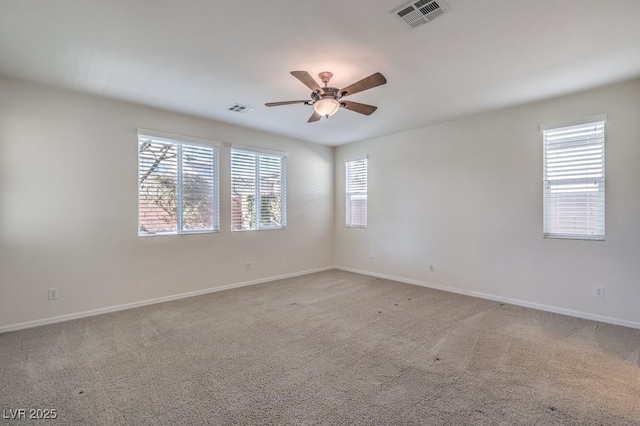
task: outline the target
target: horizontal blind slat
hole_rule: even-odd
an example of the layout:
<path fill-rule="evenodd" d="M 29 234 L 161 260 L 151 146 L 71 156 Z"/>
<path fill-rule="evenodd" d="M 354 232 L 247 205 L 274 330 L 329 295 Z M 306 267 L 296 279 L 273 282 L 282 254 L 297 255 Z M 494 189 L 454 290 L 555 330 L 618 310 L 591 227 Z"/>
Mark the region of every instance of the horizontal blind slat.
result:
<path fill-rule="evenodd" d="M 164 234 L 201 231 L 209 231 L 217 229 L 217 198 L 218 148 L 214 147 L 188 144 L 180 141 L 157 140 L 139 134 L 138 144 L 139 202 L 139 234 Z M 183 225 L 178 230 L 178 223 Z M 182 198 L 178 201 L 179 193 Z"/>
<path fill-rule="evenodd" d="M 543 184 L 544 191 L 543 201 L 544 235 L 565 238 L 604 239 L 604 200 L 604 122 L 596 122 L 545 130 L 543 134 Z"/>
<path fill-rule="evenodd" d="M 269 229 L 284 227 L 284 155 L 281 156 L 243 150 L 232 149 L 231 160 L 232 202 L 232 230 Z"/>
<path fill-rule="evenodd" d="M 367 227 L 367 159 L 345 162 L 345 168 L 346 174 L 345 178 L 346 206 L 346 225 L 350 227 Z"/>

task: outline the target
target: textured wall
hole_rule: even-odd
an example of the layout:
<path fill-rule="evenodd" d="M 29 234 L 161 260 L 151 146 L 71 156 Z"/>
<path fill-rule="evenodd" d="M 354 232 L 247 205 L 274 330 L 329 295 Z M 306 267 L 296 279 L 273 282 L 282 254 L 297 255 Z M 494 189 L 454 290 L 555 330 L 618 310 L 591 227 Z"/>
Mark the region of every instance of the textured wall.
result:
<path fill-rule="evenodd" d="M 333 149 L 228 125 L 131 104 L 82 95 L 0 77 L 0 327 L 233 284 L 327 267 L 334 263 L 347 268 L 499 298 L 640 326 L 640 312 L 635 301 L 640 300 L 640 190 L 640 79 L 542 102 L 521 106 Z M 221 141 L 221 233 L 212 234 L 137 238 L 136 165 L 137 167 L 137 127 Z M 607 177 L 606 242 L 542 239 L 542 154 L 540 125 L 604 113 L 608 114 L 606 159 Z M 250 145 L 288 152 L 288 229 L 280 231 L 230 233 L 228 144 Z M 369 229 L 346 229 L 344 225 L 344 159 L 369 155 Z M 592 298 L 594 284 L 606 287 L 605 300 Z M 59 287 L 60 300 L 47 301 L 47 288 Z M 427 263 L 435 264 L 436 273 L 427 272 Z M 252 270 L 244 271 L 244 261 L 252 262 Z"/>
<path fill-rule="evenodd" d="M 342 267 L 445 287 L 452 290 L 517 301 L 522 303 L 640 327 L 640 189 L 640 79 L 559 98 L 511 108 L 451 122 L 340 147 L 335 154 L 336 186 L 336 263 Z M 542 239 L 542 146 L 540 125 L 591 116 L 608 113 L 606 133 L 606 242 Z M 347 229 L 344 225 L 344 160 L 369 154 L 369 229 Z M 602 300 L 591 297 L 593 285 L 606 287 L 606 298 Z M 428 263 L 435 264 L 435 273 L 428 273 Z"/>
<path fill-rule="evenodd" d="M 0 77 L 0 259 L 0 327 L 233 284 L 328 267 L 333 264 L 333 149 L 238 127 L 121 102 L 73 93 Z M 220 176 L 221 232 L 213 234 L 147 237 L 137 237 L 137 127 L 222 142 Z M 229 143 L 288 152 L 288 228 L 284 230 L 252 232 L 230 232 Z M 47 301 L 48 287 L 59 287 L 60 298 L 56 301 Z M 244 270 L 245 261 L 251 261 L 251 271 Z"/>

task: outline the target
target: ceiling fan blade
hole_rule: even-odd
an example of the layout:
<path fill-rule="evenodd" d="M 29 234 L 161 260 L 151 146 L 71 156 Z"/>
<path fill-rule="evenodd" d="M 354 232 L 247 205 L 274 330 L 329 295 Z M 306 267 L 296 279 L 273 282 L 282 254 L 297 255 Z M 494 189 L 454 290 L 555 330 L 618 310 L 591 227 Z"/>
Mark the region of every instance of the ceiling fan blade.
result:
<path fill-rule="evenodd" d="M 285 105 L 298 104 L 308 102 L 305 100 L 296 100 L 292 101 L 288 101 L 278 102 L 266 103 L 265 106 L 269 107 Z"/>
<path fill-rule="evenodd" d="M 314 110 L 313 114 L 311 116 L 308 121 L 308 123 L 315 122 L 321 119 L 323 117 Z"/>
<path fill-rule="evenodd" d="M 371 75 L 363 79 L 344 88 L 340 92 L 343 96 L 347 96 L 375 87 L 385 84 L 387 82 L 385 77 L 379 72 Z"/>
<path fill-rule="evenodd" d="M 360 113 L 365 115 L 369 115 L 376 111 L 377 107 L 375 106 L 360 103 L 351 101 L 341 100 L 340 102 L 342 106 L 346 109 Z"/>
<path fill-rule="evenodd" d="M 318 84 L 308 72 L 304 71 L 291 71 L 291 74 L 298 79 L 314 92 L 322 90 Z"/>

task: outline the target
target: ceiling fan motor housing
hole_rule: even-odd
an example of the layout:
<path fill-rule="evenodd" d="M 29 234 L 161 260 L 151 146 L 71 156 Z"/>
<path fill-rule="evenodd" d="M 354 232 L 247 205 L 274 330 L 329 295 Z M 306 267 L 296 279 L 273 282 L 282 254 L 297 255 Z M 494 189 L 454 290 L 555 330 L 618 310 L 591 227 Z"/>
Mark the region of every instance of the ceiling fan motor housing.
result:
<path fill-rule="evenodd" d="M 336 99 L 336 100 L 339 99 L 338 94 L 339 90 L 338 88 L 330 87 L 323 87 L 321 92 L 316 91 L 311 93 L 311 97 L 314 102 L 316 102 L 321 99 L 328 97 Z"/>

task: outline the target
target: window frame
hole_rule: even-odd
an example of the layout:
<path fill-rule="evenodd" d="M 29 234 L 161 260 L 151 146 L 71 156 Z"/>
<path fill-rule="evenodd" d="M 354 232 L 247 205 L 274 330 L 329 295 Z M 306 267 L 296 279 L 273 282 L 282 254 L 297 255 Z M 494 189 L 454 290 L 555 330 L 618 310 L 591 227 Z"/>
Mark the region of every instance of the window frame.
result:
<path fill-rule="evenodd" d="M 233 145 L 230 151 L 229 165 L 230 181 L 230 222 L 232 232 L 280 230 L 287 228 L 287 166 L 288 152 L 277 151 L 247 146 Z M 253 226 L 245 228 L 244 227 L 238 228 L 235 224 L 235 215 L 237 214 L 235 210 L 234 195 L 236 192 L 236 188 L 234 180 L 234 155 L 236 153 L 254 157 L 254 161 L 253 205 L 255 210 L 252 214 L 253 218 Z M 280 168 L 278 184 L 280 188 L 279 192 L 280 214 L 280 225 L 276 225 L 268 226 L 262 223 L 262 208 L 255 208 L 263 205 L 260 185 L 256 185 L 255 182 L 260 182 L 262 178 L 261 171 L 261 159 L 278 159 L 280 164 Z"/>
<path fill-rule="evenodd" d="M 154 131 L 143 129 L 137 129 L 137 141 L 138 163 L 137 172 L 138 236 L 142 237 L 218 233 L 220 229 L 220 205 L 219 201 L 220 189 L 220 181 L 219 177 L 220 167 L 220 143 L 214 141 L 186 136 Z M 141 232 L 141 185 L 140 181 L 141 173 L 141 164 L 140 147 L 143 140 L 174 146 L 176 150 L 176 199 L 181 201 L 176 203 L 175 231 Z M 185 229 L 184 208 L 184 165 L 184 149 L 202 149 L 211 150 L 211 177 L 212 181 L 211 192 L 211 203 L 212 224 L 211 228 L 201 229 Z"/>
<path fill-rule="evenodd" d="M 605 190 L 606 172 L 606 114 L 578 120 L 551 125 L 541 126 L 543 146 L 542 162 L 543 192 L 543 238 L 548 239 L 559 239 L 604 241 L 606 226 L 606 194 Z M 568 232 L 565 224 L 558 224 L 562 219 L 562 213 L 575 213 L 577 207 L 579 215 L 584 218 L 584 224 L 575 226 L 575 232 Z M 568 200 L 563 200 L 559 194 L 575 194 L 572 208 Z M 585 134 L 593 126 L 592 135 Z M 554 142 L 563 138 L 567 140 Z M 575 140 L 576 136 L 582 139 Z M 584 152 L 589 149 L 593 152 Z M 566 158 L 559 159 L 560 155 Z"/>
<path fill-rule="evenodd" d="M 345 160 L 345 226 L 348 228 L 355 228 L 366 229 L 368 226 L 368 156 Z M 364 162 L 364 176 L 365 180 L 364 185 L 364 191 L 355 191 L 353 190 L 350 182 L 352 173 L 352 168 L 356 166 L 360 162 Z M 360 200 L 364 200 L 364 223 L 354 223 L 352 211 L 353 209 L 353 203 L 356 199 Z"/>

